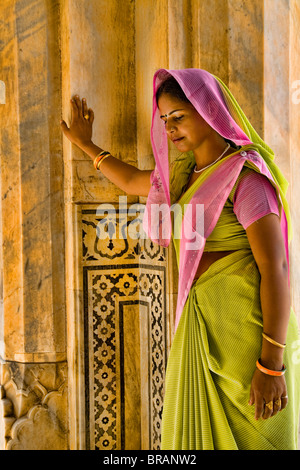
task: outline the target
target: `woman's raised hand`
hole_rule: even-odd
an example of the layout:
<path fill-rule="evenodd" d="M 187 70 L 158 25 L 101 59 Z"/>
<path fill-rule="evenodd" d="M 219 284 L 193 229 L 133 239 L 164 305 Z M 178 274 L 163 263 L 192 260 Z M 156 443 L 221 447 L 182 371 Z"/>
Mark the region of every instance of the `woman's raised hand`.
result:
<path fill-rule="evenodd" d="M 64 120 L 60 122 L 62 130 L 64 134 L 71 142 L 79 147 L 79 148 L 84 149 L 89 146 L 92 142 L 92 127 L 94 120 L 94 113 L 92 109 L 87 107 L 87 103 L 84 97 L 81 102 L 79 95 L 75 95 L 71 100 L 72 111 L 70 127 L 69 128 Z"/>
<path fill-rule="evenodd" d="M 82 101 L 79 96 L 75 95 L 71 100 L 72 111 L 70 127 L 69 128 L 64 120 L 60 121 L 62 131 L 66 137 L 94 160 L 103 150 L 92 142 L 92 128 L 94 120 L 94 113 L 92 109 L 88 108 L 86 100 L 83 97 Z M 151 186 L 150 176 L 153 170 L 139 170 L 134 166 L 126 163 L 110 155 L 101 164 L 101 172 L 113 183 L 128 194 L 143 196 L 147 196 Z"/>

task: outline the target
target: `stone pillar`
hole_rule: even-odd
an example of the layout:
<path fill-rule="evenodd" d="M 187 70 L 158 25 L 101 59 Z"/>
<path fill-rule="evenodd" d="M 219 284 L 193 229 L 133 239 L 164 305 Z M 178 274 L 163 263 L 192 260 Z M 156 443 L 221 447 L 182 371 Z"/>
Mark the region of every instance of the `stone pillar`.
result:
<path fill-rule="evenodd" d="M 289 148 L 290 162 L 290 187 L 289 191 L 293 224 L 293 239 L 291 249 L 292 302 L 300 323 L 300 281 L 299 276 L 300 254 L 300 228 L 299 205 L 300 189 L 299 191 L 300 171 L 300 141 L 299 137 L 300 121 L 300 65 L 298 60 L 300 48 L 300 40 L 298 32 L 300 27 L 300 6 L 298 0 L 290 0 L 289 18 L 290 24 L 289 36 L 290 40 L 289 50 L 290 52 L 290 60 L 289 93 L 288 97 L 289 103 L 289 138 L 287 144 Z"/>
<path fill-rule="evenodd" d="M 127 196 L 93 168 L 92 160 L 64 139 L 65 214 L 66 226 L 66 280 L 68 337 L 70 444 L 71 449 L 158 449 L 160 444 L 160 427 L 167 348 L 167 283 L 165 250 L 152 244 L 149 240 L 134 239 L 135 228 L 138 224 L 136 210 L 137 196 Z M 148 66 L 142 73 L 136 61 L 139 2 L 111 0 L 93 0 L 88 2 L 63 0 L 61 4 L 62 99 L 64 120 L 70 117 L 70 96 L 76 93 L 85 97 L 95 113 L 94 141 L 120 159 L 143 168 L 154 168 L 149 137 L 151 109 L 151 78 L 155 69 Z M 139 37 L 139 47 L 150 43 Z M 148 2 L 148 8 L 153 9 L 153 4 Z M 142 61 L 146 59 L 144 49 Z"/>
<path fill-rule="evenodd" d="M 265 82 L 264 93 L 264 124 L 265 138 L 275 153 L 276 160 L 289 182 L 289 186 L 287 195 L 291 211 L 293 231 L 293 237 L 290 248 L 291 290 L 292 305 L 300 321 L 300 308 L 299 271 L 300 251 L 298 203 L 299 195 L 298 183 L 300 175 L 299 171 L 300 145 L 299 135 L 300 113 L 300 67 L 296 59 L 299 55 L 300 45 L 299 39 L 296 33 L 300 23 L 300 11 L 298 2 L 291 0 L 281 0 L 274 9 L 274 3 L 270 0 L 264 0 L 264 75 Z"/>
<path fill-rule="evenodd" d="M 1 446 L 10 449 L 66 449 L 68 428 L 67 421 L 67 391 L 65 321 L 64 240 L 62 149 L 60 129 L 57 122 L 61 106 L 60 67 L 59 60 L 59 2 L 42 0 L 36 1 L 18 1 L 4 0 L 1 4 L 1 17 L 6 20 L 1 22 L 1 48 L 0 57 L 2 78 L 6 86 L 6 104 L 1 106 L 0 124 L 1 132 L 1 239 L 2 297 L 0 345 L 1 367 L 0 379 L 2 412 L 1 423 Z"/>

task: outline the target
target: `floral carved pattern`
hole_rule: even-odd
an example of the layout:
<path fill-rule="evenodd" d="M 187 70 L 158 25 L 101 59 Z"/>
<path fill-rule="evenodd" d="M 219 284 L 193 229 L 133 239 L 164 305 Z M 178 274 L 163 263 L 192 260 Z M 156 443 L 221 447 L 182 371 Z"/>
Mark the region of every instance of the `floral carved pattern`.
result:
<path fill-rule="evenodd" d="M 84 290 L 86 379 L 87 447 L 93 449 L 127 449 L 136 442 L 141 442 L 141 448 L 160 449 L 160 442 L 164 379 L 166 363 L 166 254 L 164 249 L 154 244 L 148 239 L 143 240 L 135 239 L 119 240 L 115 238 L 99 239 L 97 228 L 100 220 L 96 208 L 83 208 L 82 213 L 83 277 Z M 117 210 L 115 230 L 111 230 L 111 234 L 122 233 L 122 218 Z M 140 434 L 144 433 L 143 437 L 136 435 L 140 426 Z M 147 415 L 147 426 L 142 418 Z M 125 224 L 132 220 L 127 218 Z"/>

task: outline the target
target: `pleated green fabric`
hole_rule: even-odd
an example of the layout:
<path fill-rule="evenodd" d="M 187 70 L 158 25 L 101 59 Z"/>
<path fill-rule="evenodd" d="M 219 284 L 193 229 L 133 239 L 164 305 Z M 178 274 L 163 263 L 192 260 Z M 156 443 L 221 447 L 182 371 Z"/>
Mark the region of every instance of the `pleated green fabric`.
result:
<path fill-rule="evenodd" d="M 295 313 L 291 310 L 284 360 L 287 368 L 286 379 L 289 399 L 287 407 L 275 416 L 266 420 L 254 420 L 254 406 L 248 405 L 251 382 L 262 345 L 262 313 L 260 303 L 260 275 L 252 253 L 251 249 L 241 249 L 214 262 L 193 284 L 176 332 L 168 360 L 165 387 L 165 394 L 162 425 L 162 436 L 161 449 L 166 450 L 296 450 L 297 446 L 300 388 L 299 377 L 300 373 L 298 348 L 299 344 L 298 328 Z"/>

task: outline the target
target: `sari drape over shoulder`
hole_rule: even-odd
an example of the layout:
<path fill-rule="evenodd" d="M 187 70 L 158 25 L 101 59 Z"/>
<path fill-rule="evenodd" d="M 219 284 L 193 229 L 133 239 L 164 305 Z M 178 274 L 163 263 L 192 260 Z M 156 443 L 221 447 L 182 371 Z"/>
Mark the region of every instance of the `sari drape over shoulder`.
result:
<path fill-rule="evenodd" d="M 288 264 L 291 233 L 291 220 L 286 198 L 287 182 L 274 161 L 274 154 L 254 130 L 234 98 L 221 80 L 205 71 L 197 69 L 170 71 L 161 68 L 154 76 L 153 114 L 151 136 L 156 165 L 151 177 L 152 184 L 144 217 L 144 228 L 152 240 L 167 247 L 172 237 L 171 201 L 177 201 L 182 208 L 174 217 L 174 233 L 180 234 L 179 239 L 173 238 L 176 250 L 179 272 L 178 292 L 175 325 L 175 335 L 168 360 L 163 414 L 162 449 L 296 449 L 299 412 L 299 366 L 293 358 L 293 349 L 298 343 L 298 331 L 295 313 L 291 311 L 284 361 L 287 366 L 286 378 L 289 395 L 289 405 L 276 416 L 264 421 L 254 421 L 254 409 L 248 405 L 251 381 L 262 346 L 262 314 L 260 302 L 260 275 L 250 247 L 239 243 L 246 236 L 245 227 L 251 223 L 253 215 L 244 213 L 240 240 L 235 245 L 233 234 L 238 222 L 231 218 L 222 217 L 243 173 L 247 168 L 266 178 L 276 191 L 277 206 Z M 199 113 L 220 135 L 242 147 L 206 170 L 179 199 L 194 163 L 192 151 L 180 156 L 174 165 L 170 180 L 169 170 L 167 136 L 159 115 L 155 97 L 158 87 L 170 74 L 175 78 L 190 101 Z M 228 250 L 227 240 L 232 238 L 234 252 L 215 262 L 194 282 L 194 278 L 206 244 L 217 233 L 214 251 Z"/>

